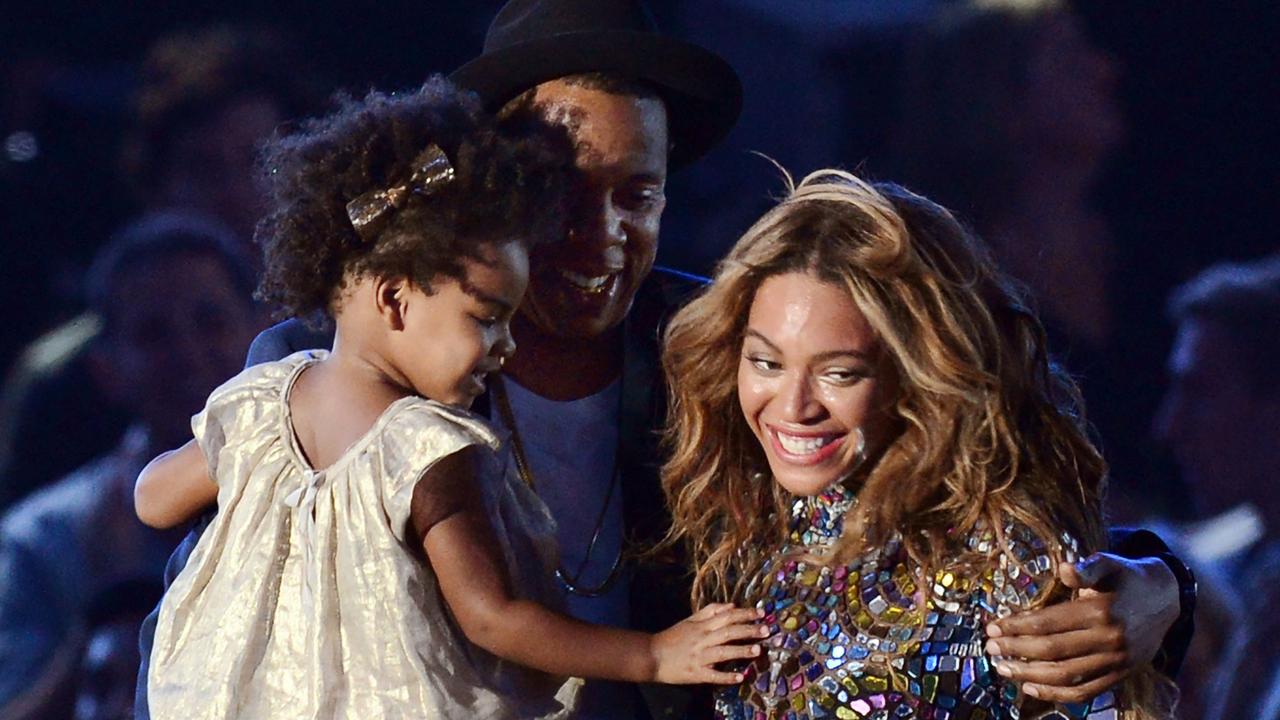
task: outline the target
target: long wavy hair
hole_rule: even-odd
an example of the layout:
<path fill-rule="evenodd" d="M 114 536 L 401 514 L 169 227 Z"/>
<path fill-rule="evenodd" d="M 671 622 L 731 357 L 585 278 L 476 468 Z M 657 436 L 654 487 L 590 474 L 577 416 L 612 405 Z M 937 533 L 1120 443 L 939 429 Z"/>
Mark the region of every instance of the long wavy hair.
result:
<path fill-rule="evenodd" d="M 699 606 L 712 598 L 743 601 L 743 589 L 761 563 L 784 540 L 790 496 L 759 471 L 768 467 L 763 451 L 742 415 L 735 389 L 745 322 L 758 287 L 769 277 L 800 271 L 847 291 L 880 340 L 885 372 L 893 373 L 900 392 L 887 409 L 898 430 L 857 476 L 859 503 L 832 555 L 844 559 L 898 532 L 913 560 L 933 570 L 954 562 L 954 540 L 983 523 L 999 531 L 1009 519 L 1020 521 L 1047 540 L 1069 531 L 1087 549 L 1101 546 L 1100 497 L 1106 465 L 1086 436 L 1079 393 L 1070 379 L 1049 361 L 1043 329 L 1016 287 L 998 272 L 984 246 L 943 208 L 894 184 L 869 184 L 843 171 L 825 170 L 809 175 L 747 232 L 718 267 L 713 284 L 674 317 L 667 330 L 663 362 L 672 398 L 667 438 L 673 451 L 662 478 L 674 518 L 673 534 L 688 541 L 696 564 L 693 602 Z"/>
<path fill-rule="evenodd" d="M 899 392 L 887 408 L 897 429 L 846 482 L 856 483 L 858 502 L 825 562 L 842 562 L 899 534 L 910 558 L 928 573 L 981 558 L 957 558 L 957 539 L 980 527 L 994 529 L 1000 544 L 1007 521 L 1020 522 L 1053 546 L 1070 532 L 1083 554 L 1102 547 L 1104 532 L 1100 504 L 1107 466 L 1087 435 L 1080 395 L 1072 380 L 1048 358 L 1044 330 L 1018 287 L 997 270 L 985 246 L 944 208 L 895 184 L 870 184 L 842 170 L 820 170 L 795 185 L 787 175 L 788 195 L 746 232 L 718 267 L 712 284 L 672 319 L 666 331 L 663 365 L 671 395 L 666 440 L 672 452 L 662 471 L 663 487 L 674 519 L 668 543 L 686 542 L 694 568 L 693 606 L 721 600 L 749 605 L 748 586 L 766 559 L 786 543 L 791 496 L 767 475 L 768 463 L 739 406 L 736 381 L 745 324 L 757 290 L 767 278 L 799 271 L 847 291 L 882 343 L 883 372 L 892 372 Z M 1167 717 L 1168 697 L 1156 697 L 1156 672 L 1148 667 L 1130 676 L 1122 693 L 1141 718 Z M 1059 585 L 1051 583 L 1035 602 L 1046 603 Z"/>

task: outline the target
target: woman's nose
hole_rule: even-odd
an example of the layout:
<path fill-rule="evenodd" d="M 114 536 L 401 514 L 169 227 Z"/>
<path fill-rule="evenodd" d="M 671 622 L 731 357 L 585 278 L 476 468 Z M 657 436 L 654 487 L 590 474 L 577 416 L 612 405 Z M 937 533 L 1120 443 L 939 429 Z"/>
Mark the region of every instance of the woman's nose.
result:
<path fill-rule="evenodd" d="M 811 378 L 806 374 L 792 373 L 785 376 L 780 394 L 787 419 L 797 421 L 813 417 L 817 403 L 811 384 Z"/>

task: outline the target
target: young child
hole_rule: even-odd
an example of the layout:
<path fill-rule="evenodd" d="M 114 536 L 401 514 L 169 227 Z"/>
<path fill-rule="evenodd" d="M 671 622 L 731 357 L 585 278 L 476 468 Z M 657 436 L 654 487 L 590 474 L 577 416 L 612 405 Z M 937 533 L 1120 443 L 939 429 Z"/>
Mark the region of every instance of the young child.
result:
<path fill-rule="evenodd" d="M 542 137 L 508 138 L 495 132 L 468 98 L 437 78 L 410 95 L 373 94 L 274 142 L 265 155 L 272 212 L 259 229 L 267 264 L 261 293 L 298 317 L 327 311 L 337 325 L 332 351 L 314 350 L 248 369 L 215 391 L 192 423 L 195 441 L 152 462 L 139 477 L 135 504 L 144 523 L 163 528 L 185 521 L 216 500 L 219 512 L 162 603 L 147 683 L 152 718 L 491 718 L 561 716 L 570 712 L 576 684 L 516 669 L 500 658 L 552 674 L 665 683 L 739 682 L 739 674 L 715 670 L 714 663 L 758 655 L 756 612 L 715 605 L 657 635 L 587 625 L 548 609 L 554 537 L 547 509 L 508 467 L 491 430 L 466 408 L 515 348 L 507 326 L 528 284 L 528 245 L 556 233 L 567 150 Z"/>

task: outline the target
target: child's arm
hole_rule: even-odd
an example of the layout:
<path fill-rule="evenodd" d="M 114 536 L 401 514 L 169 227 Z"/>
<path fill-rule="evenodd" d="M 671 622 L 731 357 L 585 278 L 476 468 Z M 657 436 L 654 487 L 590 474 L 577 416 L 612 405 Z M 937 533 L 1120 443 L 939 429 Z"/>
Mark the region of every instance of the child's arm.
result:
<path fill-rule="evenodd" d="M 725 605 L 711 606 L 657 635 L 587 624 L 512 595 L 503 561 L 474 485 L 475 450 L 467 449 L 438 461 L 416 488 L 410 520 L 436 573 L 443 596 L 468 639 L 496 655 L 548 673 L 636 682 L 693 683 L 740 683 L 741 675 L 715 670 L 715 663 L 758 655 L 760 646 L 736 644 L 747 639 L 759 640 L 767 635 L 767 628 L 756 624 L 756 610 L 737 610 Z"/>
<path fill-rule="evenodd" d="M 171 528 L 193 518 L 202 510 L 216 501 L 218 487 L 210 477 L 205 456 L 193 439 L 178 449 L 161 454 L 147 465 L 140 474 L 135 487 L 135 509 L 140 520 L 148 526 L 159 529 Z"/>

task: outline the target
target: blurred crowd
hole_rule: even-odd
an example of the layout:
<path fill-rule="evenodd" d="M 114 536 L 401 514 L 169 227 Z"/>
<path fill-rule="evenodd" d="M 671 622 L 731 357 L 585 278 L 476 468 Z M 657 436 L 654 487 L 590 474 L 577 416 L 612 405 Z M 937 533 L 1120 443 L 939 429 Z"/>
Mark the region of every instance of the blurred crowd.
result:
<path fill-rule="evenodd" d="M 71 82 L 52 56 L 29 48 L 0 67 L 0 182 L 4 211 L 0 418 L 0 718 L 127 718 L 131 712 L 138 660 L 137 625 L 158 600 L 165 563 L 179 537 L 142 527 L 132 511 L 132 484 L 144 462 L 190 437 L 189 420 L 211 390 L 238 370 L 252 337 L 270 322 L 270 312 L 252 299 L 258 260 L 252 236 L 259 209 L 254 174 L 255 146 L 275 130 L 321 109 L 333 88 L 312 66 L 322 47 L 304 48 L 281 29 L 219 24 L 160 36 L 127 65 Z M 1111 513 L 1117 521 L 1154 525 L 1201 579 L 1196 637 L 1181 676 L 1182 718 L 1280 718 L 1280 590 L 1280 492 L 1280 258 L 1273 245 L 1179 273 L 1154 296 L 1133 302 L 1134 256 L 1106 196 L 1117 155 L 1141 128 L 1125 118 L 1121 90 L 1125 67 L 1092 36 L 1084 12 L 1052 0 L 925 4 L 925 9 L 890 26 L 834 39 L 824 51 L 766 64 L 719 41 L 744 77 L 749 111 L 729 144 L 792 160 L 812 154 L 814 165 L 859 164 L 954 207 L 984 236 L 1001 265 L 1032 290 L 1058 360 L 1082 379 L 1090 420 L 1112 467 Z M 765 164 L 736 154 L 728 164 L 707 161 L 674 180 L 691 199 L 664 229 L 664 259 L 703 272 L 766 198 L 734 184 L 746 166 L 766 189 L 775 179 Z M 737 41 L 754 47 L 765 37 L 787 48 L 805 32 L 748 9 L 735 25 Z M 693 11 L 658 2 L 664 20 L 691 33 L 713 31 L 721 2 Z M 867 111 L 836 86 L 875 74 L 866 64 L 879 62 L 893 79 L 866 83 L 890 99 Z M 812 138 L 776 117 L 781 106 L 822 119 L 829 139 Z M 752 94 L 789 103 L 752 115 Z M 815 74 L 813 84 L 782 76 L 789 69 Z"/>

